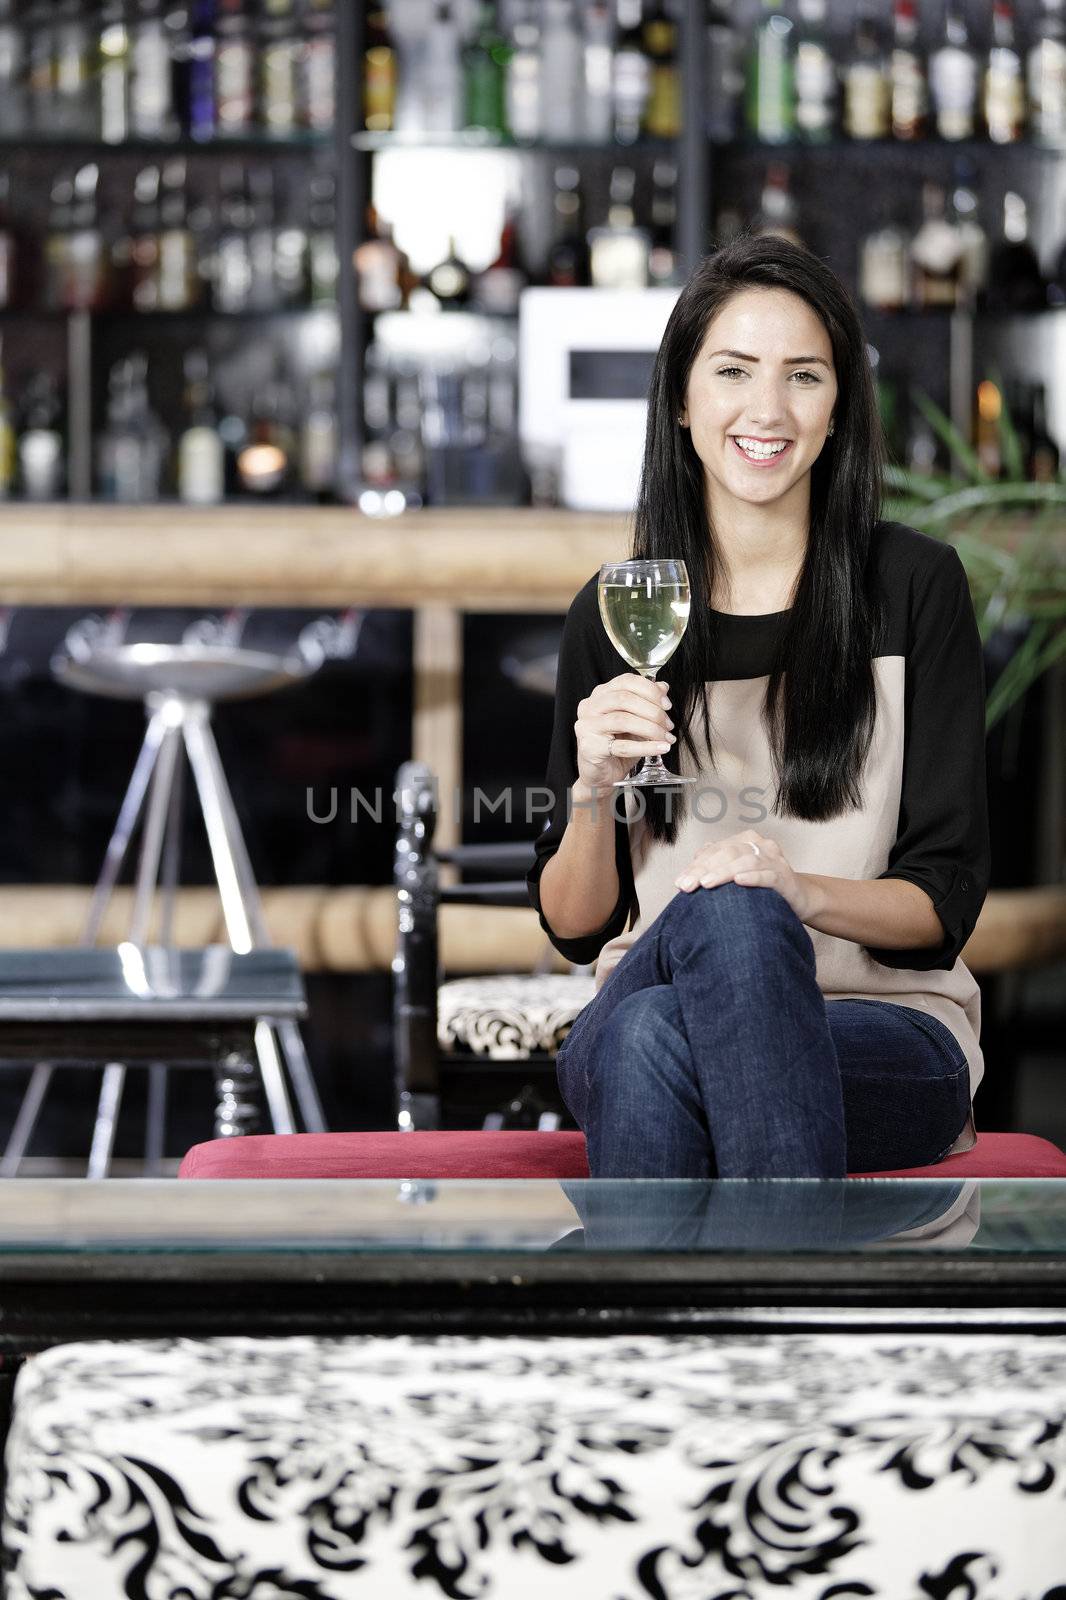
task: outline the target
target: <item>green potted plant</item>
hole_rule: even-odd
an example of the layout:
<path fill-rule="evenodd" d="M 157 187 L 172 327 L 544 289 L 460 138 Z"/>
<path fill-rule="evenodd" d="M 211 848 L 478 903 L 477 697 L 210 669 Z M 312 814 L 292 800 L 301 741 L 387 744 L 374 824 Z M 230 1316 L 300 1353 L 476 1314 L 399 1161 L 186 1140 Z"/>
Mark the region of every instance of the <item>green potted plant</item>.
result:
<path fill-rule="evenodd" d="M 965 566 L 983 643 L 1001 628 L 1018 627 L 1025 635 L 992 686 L 987 702 L 986 727 L 990 730 L 1047 670 L 1066 654 L 1066 566 L 1063 535 L 1066 524 L 1066 475 L 1052 482 L 1028 482 L 1019 437 L 1005 405 L 997 419 L 1004 475 L 993 480 L 971 446 L 946 415 L 924 394 L 916 391 L 915 401 L 951 457 L 955 474 L 919 474 L 893 464 L 885 470 L 885 515 L 952 542 Z M 987 538 L 989 527 L 1009 522 L 1011 537 Z"/>

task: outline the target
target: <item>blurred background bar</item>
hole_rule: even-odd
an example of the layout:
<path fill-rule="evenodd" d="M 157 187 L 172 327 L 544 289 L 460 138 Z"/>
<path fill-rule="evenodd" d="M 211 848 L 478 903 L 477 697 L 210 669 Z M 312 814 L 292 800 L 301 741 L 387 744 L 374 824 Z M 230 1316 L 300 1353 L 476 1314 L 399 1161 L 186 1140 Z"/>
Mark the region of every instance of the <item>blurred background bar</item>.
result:
<path fill-rule="evenodd" d="M 260 883 L 338 910 L 331 894 L 389 884 L 396 819 L 349 818 L 349 791 L 390 790 L 401 761 L 421 756 L 462 803 L 442 809 L 439 842 L 523 840 L 533 832 L 523 804 L 474 816 L 473 792 L 527 794 L 543 781 L 562 613 L 599 561 L 622 552 L 642 453 L 647 375 L 679 284 L 706 249 L 746 228 L 804 240 L 847 281 L 863 312 L 891 456 L 889 514 L 956 542 L 970 578 L 987 654 L 994 889 L 1016 893 L 1062 885 L 1066 858 L 1066 584 L 1066 4 L 1056 0 L 324 0 L 0 0 L 0 783 L 5 801 L 0 880 L 20 893 L 0 943 L 71 925 L 28 916 L 26 894 L 70 907 L 93 881 L 144 726 L 140 706 L 75 697 L 52 679 L 51 657 L 87 641 L 213 641 L 273 650 L 310 642 L 325 664 L 304 687 L 217 712 L 217 735 Z M 310 965 L 310 1048 L 334 1126 L 382 1126 L 391 1093 L 387 957 L 365 929 Z M 1016 937 L 1025 906 L 1012 899 L 982 947 L 990 1037 L 1010 1034 L 1021 1052 L 1012 1103 L 991 1119 L 1066 1138 L 1063 970 L 1047 898 L 1033 904 L 1044 965 L 1025 972 Z M 210 880 L 204 842 L 190 830 L 184 852 L 189 893 Z M 316 823 L 308 811 L 337 788 L 338 819 Z"/>

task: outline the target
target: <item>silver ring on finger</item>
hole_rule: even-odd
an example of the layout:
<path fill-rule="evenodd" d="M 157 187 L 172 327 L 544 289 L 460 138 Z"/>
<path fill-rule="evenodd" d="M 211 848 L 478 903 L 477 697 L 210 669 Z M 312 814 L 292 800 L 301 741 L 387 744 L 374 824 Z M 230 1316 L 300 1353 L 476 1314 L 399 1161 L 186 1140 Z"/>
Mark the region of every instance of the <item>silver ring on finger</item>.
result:
<path fill-rule="evenodd" d="M 614 743 L 615 741 L 614 736 L 610 736 L 608 742 L 607 751 L 608 757 L 613 757 L 614 753 Z"/>

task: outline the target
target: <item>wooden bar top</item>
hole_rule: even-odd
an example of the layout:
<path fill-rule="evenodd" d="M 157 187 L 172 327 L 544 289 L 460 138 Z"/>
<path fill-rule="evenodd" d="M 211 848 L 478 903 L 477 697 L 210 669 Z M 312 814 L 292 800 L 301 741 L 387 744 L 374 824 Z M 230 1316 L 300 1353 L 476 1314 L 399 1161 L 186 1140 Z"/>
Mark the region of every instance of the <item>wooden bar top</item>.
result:
<path fill-rule="evenodd" d="M 437 603 L 472 611 L 561 612 L 603 561 L 628 554 L 627 518 L 524 508 L 456 508 L 418 511 L 387 519 L 370 518 L 352 508 L 255 505 L 197 508 L 175 505 L 125 506 L 97 505 L 7 505 L 0 513 L 0 605 L 361 606 L 406 608 Z"/>

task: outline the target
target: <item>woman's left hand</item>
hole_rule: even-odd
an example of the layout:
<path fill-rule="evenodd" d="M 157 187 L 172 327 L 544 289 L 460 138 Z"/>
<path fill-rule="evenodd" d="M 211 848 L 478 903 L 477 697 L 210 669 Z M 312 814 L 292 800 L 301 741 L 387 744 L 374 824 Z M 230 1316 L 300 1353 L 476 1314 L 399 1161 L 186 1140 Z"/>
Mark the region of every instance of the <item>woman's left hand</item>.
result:
<path fill-rule="evenodd" d="M 803 874 L 795 873 L 777 843 L 750 829 L 724 840 L 703 846 L 697 853 L 688 869 L 674 881 L 681 892 L 692 892 L 700 888 L 713 888 L 731 880 L 745 887 L 770 887 L 776 889 L 804 922 L 815 912 L 816 894 Z M 751 848 L 758 847 L 758 854 Z"/>

